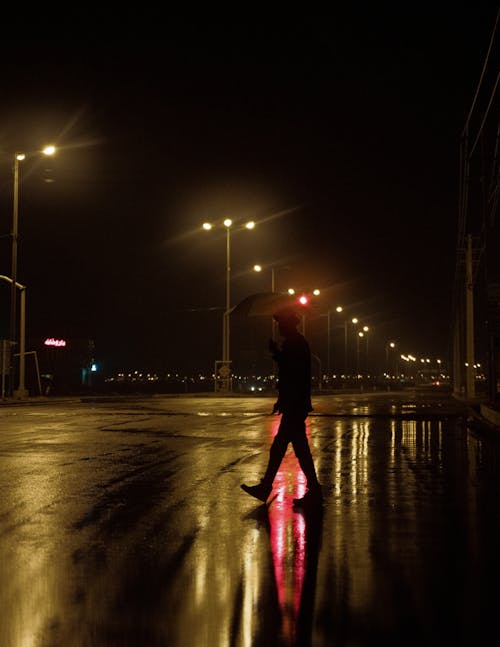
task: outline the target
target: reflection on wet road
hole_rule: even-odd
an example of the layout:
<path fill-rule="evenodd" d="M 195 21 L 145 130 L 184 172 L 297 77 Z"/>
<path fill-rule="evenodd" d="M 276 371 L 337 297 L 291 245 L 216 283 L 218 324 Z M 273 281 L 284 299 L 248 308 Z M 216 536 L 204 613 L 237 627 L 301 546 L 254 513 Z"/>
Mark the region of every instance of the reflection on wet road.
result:
<path fill-rule="evenodd" d="M 241 491 L 238 484 L 260 479 L 279 418 L 268 415 L 272 402 L 267 399 L 164 398 L 119 402 L 94 402 L 0 408 L 0 567 L 1 647 L 91 647 L 138 646 L 251 647 L 280 646 L 486 644 L 488 632 L 496 629 L 500 526 L 500 445 L 496 439 L 470 433 L 459 411 L 448 403 L 414 404 L 405 400 L 321 397 L 315 403 L 315 414 L 307 420 L 311 446 L 325 494 L 322 514 L 293 511 L 292 499 L 305 491 L 305 480 L 290 449 L 277 476 L 271 505 L 260 505 Z"/>

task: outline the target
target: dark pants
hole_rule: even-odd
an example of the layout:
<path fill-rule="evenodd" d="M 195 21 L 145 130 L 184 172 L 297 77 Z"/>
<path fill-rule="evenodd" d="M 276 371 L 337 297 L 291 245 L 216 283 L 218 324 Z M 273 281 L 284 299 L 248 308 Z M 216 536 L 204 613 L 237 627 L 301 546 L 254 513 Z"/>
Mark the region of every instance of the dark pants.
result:
<path fill-rule="evenodd" d="M 291 443 L 300 466 L 307 479 L 308 488 L 313 488 L 319 485 L 311 453 L 306 434 L 306 426 L 305 421 L 308 414 L 296 413 L 283 413 L 277 434 L 274 438 L 270 451 L 268 466 L 262 481 L 269 485 L 273 482 L 282 460 L 285 454 L 289 443 Z"/>

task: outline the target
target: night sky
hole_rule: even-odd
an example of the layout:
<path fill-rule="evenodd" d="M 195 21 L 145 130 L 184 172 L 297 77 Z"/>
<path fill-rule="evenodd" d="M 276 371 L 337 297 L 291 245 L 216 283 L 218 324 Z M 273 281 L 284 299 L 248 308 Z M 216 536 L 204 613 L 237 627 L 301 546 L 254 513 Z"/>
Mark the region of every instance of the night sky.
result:
<path fill-rule="evenodd" d="M 10 231 L 12 212 L 12 161 L 15 150 L 36 151 L 48 142 L 58 145 L 57 157 L 42 160 L 36 153 L 21 165 L 18 280 L 27 286 L 28 346 L 35 347 L 46 337 L 95 340 L 97 357 L 106 371 L 135 369 L 209 371 L 221 354 L 222 309 L 225 302 L 225 231 L 201 231 L 204 220 L 220 223 L 229 215 L 235 223 L 231 236 L 233 305 L 249 293 L 271 289 L 271 266 L 276 266 L 277 289 L 323 290 L 308 328 L 313 346 L 323 349 L 326 308 L 339 304 L 371 327 L 373 347 L 395 338 L 403 352 L 444 356 L 448 351 L 451 300 L 456 248 L 459 139 L 479 78 L 498 9 L 492 3 L 417 12 L 395 7 L 300 15 L 182 19 L 165 17 L 148 39 L 145 29 L 128 38 L 124 29 L 119 37 L 28 42 L 12 56 L 12 42 L 2 42 L 0 128 L 0 274 L 10 275 Z M 243 371 L 261 352 L 257 322 L 234 323 L 234 358 Z M 0 337 L 8 336 L 9 288 L 0 288 Z M 251 218 L 258 224 L 252 233 L 236 228 Z M 257 261 L 266 268 L 260 275 L 251 270 Z"/>

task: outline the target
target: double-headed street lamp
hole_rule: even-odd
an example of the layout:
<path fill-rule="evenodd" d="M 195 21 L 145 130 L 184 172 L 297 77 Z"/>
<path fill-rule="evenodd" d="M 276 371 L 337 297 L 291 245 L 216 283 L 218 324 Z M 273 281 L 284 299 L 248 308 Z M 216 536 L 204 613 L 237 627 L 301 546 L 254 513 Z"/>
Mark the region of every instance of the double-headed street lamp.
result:
<path fill-rule="evenodd" d="M 223 369 L 223 378 L 224 390 L 230 390 L 230 384 L 231 380 L 230 375 L 230 319 L 229 315 L 231 306 L 231 290 L 230 286 L 231 280 L 231 239 L 230 232 L 234 222 L 230 218 L 226 218 L 222 223 L 226 229 L 226 298 L 225 311 L 223 315 L 222 355 Z M 243 227 L 250 230 L 255 229 L 255 221 L 249 221 Z M 206 221 L 202 226 L 204 230 L 208 231 L 212 229 L 213 225 Z"/>
<path fill-rule="evenodd" d="M 298 299 L 298 303 L 303 306 L 307 306 L 309 302 L 311 294 L 314 296 L 318 296 L 321 294 L 320 290 L 316 288 L 317 289 L 313 289 L 311 293 L 302 292 Z M 304 312 L 302 315 L 302 333 L 305 337 L 306 331 L 306 318 Z M 294 288 L 290 288 L 286 291 L 292 296 L 296 294 L 296 290 Z"/>
<path fill-rule="evenodd" d="M 271 292 L 277 292 L 277 274 L 279 270 L 291 270 L 290 266 L 270 266 L 271 274 Z M 260 264 L 255 264 L 253 268 L 255 272 L 260 272 L 265 268 Z"/>
<path fill-rule="evenodd" d="M 278 293 L 277 286 L 277 274 L 279 270 L 291 270 L 290 266 L 270 266 L 271 274 L 271 293 Z M 276 338 L 276 322 L 272 316 L 271 318 L 272 321 L 271 336 L 274 341 Z M 260 272 L 263 270 L 263 266 L 260 264 L 255 264 L 253 268 L 255 272 Z"/>
<path fill-rule="evenodd" d="M 17 289 L 17 263 L 18 231 L 19 207 L 19 162 L 23 161 L 27 158 L 25 153 L 18 152 L 14 155 L 13 178 L 13 207 L 12 230 L 11 239 L 12 243 L 11 256 L 11 277 L 12 282 L 11 287 L 10 330 L 10 341 L 16 344 L 17 340 L 16 330 L 17 298 L 16 287 Z M 43 155 L 50 156 L 54 155 L 56 148 L 52 145 L 48 145 L 41 151 Z M 10 391 L 13 395 L 13 370 L 11 370 Z M 20 393 L 20 397 L 24 397 L 24 393 Z"/>

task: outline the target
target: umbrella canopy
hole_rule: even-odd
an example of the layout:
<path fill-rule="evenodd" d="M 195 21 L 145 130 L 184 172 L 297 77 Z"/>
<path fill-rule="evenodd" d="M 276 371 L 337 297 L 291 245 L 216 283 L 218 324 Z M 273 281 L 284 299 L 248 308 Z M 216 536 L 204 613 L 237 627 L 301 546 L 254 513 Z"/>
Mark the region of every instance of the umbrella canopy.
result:
<path fill-rule="evenodd" d="M 271 316 L 276 312 L 285 308 L 297 308 L 297 297 L 286 294 L 282 294 L 269 292 L 252 294 L 243 299 L 240 303 L 233 307 L 230 311 L 230 316 Z"/>

